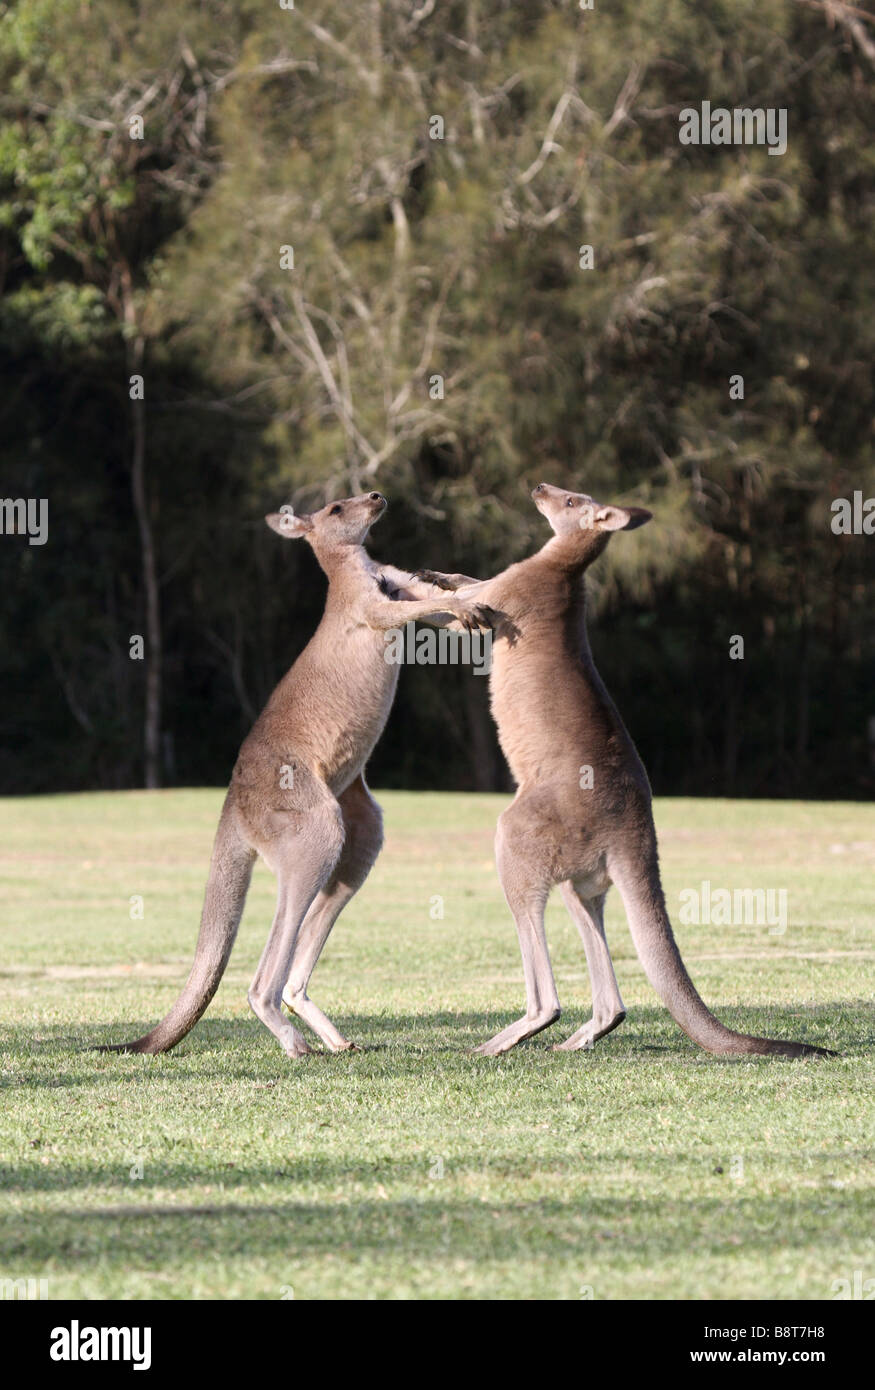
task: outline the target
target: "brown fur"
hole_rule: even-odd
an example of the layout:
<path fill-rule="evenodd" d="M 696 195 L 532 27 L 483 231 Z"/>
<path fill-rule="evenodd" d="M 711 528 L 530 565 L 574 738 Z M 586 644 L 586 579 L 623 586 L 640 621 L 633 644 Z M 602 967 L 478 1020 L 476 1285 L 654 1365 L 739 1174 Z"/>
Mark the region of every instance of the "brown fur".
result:
<path fill-rule="evenodd" d="M 335 919 L 369 873 L 382 844 L 381 814 L 364 781 L 364 768 L 388 718 L 398 679 L 399 665 L 387 661 L 384 633 L 415 619 L 439 625 L 487 623 L 466 601 L 440 593 L 402 571 L 374 562 L 363 547 L 369 528 L 385 509 L 385 499 L 374 493 L 330 504 L 311 515 L 274 514 L 266 520 L 281 536 L 306 538 L 329 579 L 325 610 L 317 631 L 276 689 L 241 747 L 217 830 L 194 963 L 187 983 L 168 1015 L 145 1036 L 109 1050 L 154 1053 L 170 1050 L 193 1027 L 211 1001 L 231 953 L 256 855 L 260 853 L 279 880 L 276 915 L 248 997 L 253 1009 L 292 1058 L 311 1051 L 302 1034 L 281 1014 L 282 1001 L 334 1051 L 352 1047 L 307 995 L 307 984 Z"/>
<path fill-rule="evenodd" d="M 551 887 L 560 883 L 563 898 L 582 936 L 593 987 L 593 1018 L 560 1046 L 566 1049 L 589 1048 L 626 1017 L 604 933 L 603 906 L 610 883 L 616 884 L 623 899 L 636 949 L 651 983 L 681 1027 L 701 1046 L 717 1054 L 771 1053 L 797 1057 L 824 1053 L 812 1045 L 753 1037 L 727 1029 L 707 1009 L 688 976 L 671 930 L 661 885 L 649 782 L 638 753 L 593 663 L 586 633 L 584 571 L 602 553 L 613 531 L 633 529 L 651 518 L 644 509 L 603 506 L 587 496 L 540 484 L 532 496 L 556 533 L 536 554 L 483 583 L 421 570 L 418 576 L 499 611 L 494 634 L 491 697 L 501 745 L 519 788 L 513 803 L 500 817 L 496 840 L 497 869 L 518 930 L 527 988 L 527 1014 L 478 1049 L 487 1054 L 501 1053 L 556 1021 L 561 1013 L 544 932 L 543 910 Z M 581 787 L 581 770 L 593 768 L 593 788 Z"/>

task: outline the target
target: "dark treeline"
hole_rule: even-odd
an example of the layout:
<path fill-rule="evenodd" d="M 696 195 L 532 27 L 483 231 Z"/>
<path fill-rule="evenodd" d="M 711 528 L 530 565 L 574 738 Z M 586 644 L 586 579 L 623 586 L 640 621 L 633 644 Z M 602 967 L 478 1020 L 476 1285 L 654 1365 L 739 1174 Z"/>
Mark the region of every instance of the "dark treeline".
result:
<path fill-rule="evenodd" d="M 224 782 L 248 724 L 318 621 L 325 583 L 307 548 L 283 543 L 262 524 L 265 511 L 379 487 L 393 504 L 372 538 L 375 554 L 398 563 L 489 574 L 546 539 L 527 492 L 540 479 L 652 508 L 656 523 L 614 543 L 592 576 L 593 650 L 661 793 L 858 798 L 873 793 L 871 563 L 875 537 L 832 530 L 834 498 L 873 497 L 873 81 L 875 27 L 864 9 L 830 0 L 615 3 L 587 11 L 568 3 L 313 3 L 288 11 L 264 0 L 22 0 L 0 7 L 0 492 L 4 499 L 49 499 L 48 541 L 30 546 L 6 512 L 0 543 L 2 684 L 0 792 Z M 506 786 L 482 679 L 459 669 L 406 670 L 393 719 L 371 766 L 376 785 L 482 788 Z M 678 113 L 707 99 L 714 106 L 786 109 L 788 147 L 682 145 Z M 744 638 L 744 660 L 729 659 L 732 638 Z"/>

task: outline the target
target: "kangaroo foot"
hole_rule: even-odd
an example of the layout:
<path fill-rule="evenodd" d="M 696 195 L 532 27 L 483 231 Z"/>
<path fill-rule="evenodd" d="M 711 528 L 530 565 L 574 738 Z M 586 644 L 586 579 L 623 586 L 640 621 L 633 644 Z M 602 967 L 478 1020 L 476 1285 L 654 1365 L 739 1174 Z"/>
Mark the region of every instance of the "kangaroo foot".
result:
<path fill-rule="evenodd" d="M 509 1050 L 520 1042 L 532 1037 L 558 1020 L 562 1011 L 557 1006 L 533 1016 L 527 1015 L 503 1029 L 491 1039 L 474 1049 L 475 1054 L 487 1056 L 499 1055 Z"/>
<path fill-rule="evenodd" d="M 553 1050 L 561 1051 L 590 1050 L 598 1040 L 614 1030 L 627 1016 L 623 1009 L 607 1017 L 593 1018 L 583 1025 L 564 1041 L 554 1045 Z"/>

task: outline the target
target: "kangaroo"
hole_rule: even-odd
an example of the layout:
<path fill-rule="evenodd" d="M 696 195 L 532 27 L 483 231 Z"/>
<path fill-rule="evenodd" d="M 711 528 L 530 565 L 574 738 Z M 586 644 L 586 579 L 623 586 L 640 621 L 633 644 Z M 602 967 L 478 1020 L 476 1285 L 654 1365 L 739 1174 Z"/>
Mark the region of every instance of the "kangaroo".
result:
<path fill-rule="evenodd" d="M 494 631 L 490 692 L 501 745 L 518 786 L 515 799 L 498 821 L 495 856 L 502 887 L 516 922 L 526 983 L 527 1013 L 475 1050 L 497 1056 L 556 1022 L 561 1012 L 545 935 L 544 908 L 551 887 L 556 884 L 581 935 L 592 985 L 593 1016 L 556 1050 L 588 1049 L 620 1024 L 626 1015 L 602 924 L 605 899 L 611 882 L 620 890 L 636 949 L 649 981 L 681 1028 L 700 1046 L 715 1054 L 775 1054 L 794 1057 L 833 1054 L 813 1045 L 748 1036 L 725 1027 L 706 1007 L 689 977 L 674 938 L 662 890 L 649 782 L 639 755 L 595 667 L 586 632 L 583 573 L 603 551 L 614 531 L 635 529 L 651 519 L 651 513 L 639 507 L 603 506 L 588 496 L 541 483 L 531 493 L 555 534 L 536 554 L 486 581 L 420 569 L 417 577 L 498 612 Z"/>
<path fill-rule="evenodd" d="M 138 1040 L 101 1050 L 155 1054 L 171 1049 L 191 1030 L 211 1002 L 230 957 L 256 857 L 260 853 L 279 881 L 276 914 L 248 995 L 250 1006 L 292 1059 L 312 1051 L 301 1032 L 281 1013 L 281 1001 L 334 1052 L 354 1048 L 307 995 L 308 983 L 335 920 L 365 880 L 382 846 L 382 816 L 364 781 L 364 767 L 387 721 L 401 668 L 386 659 L 385 633 L 415 618 L 438 626 L 489 627 L 489 619 L 465 601 L 433 589 L 401 570 L 375 562 L 363 547 L 369 531 L 388 505 L 377 492 L 331 503 L 307 516 L 283 512 L 265 517 L 268 525 L 286 539 L 303 537 L 311 546 L 329 582 L 324 614 L 314 635 L 282 679 L 240 749 L 215 838 L 194 962 L 180 996 L 164 1019 Z"/>

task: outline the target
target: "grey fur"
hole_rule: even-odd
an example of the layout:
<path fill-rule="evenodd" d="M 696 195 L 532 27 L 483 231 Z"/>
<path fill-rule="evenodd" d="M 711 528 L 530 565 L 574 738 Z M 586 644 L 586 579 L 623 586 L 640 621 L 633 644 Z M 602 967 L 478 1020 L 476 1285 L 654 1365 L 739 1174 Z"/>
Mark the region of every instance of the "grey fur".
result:
<path fill-rule="evenodd" d="M 593 1017 L 558 1047 L 568 1050 L 588 1048 L 623 1021 L 625 1013 L 603 928 L 603 903 L 611 882 L 620 890 L 636 949 L 649 980 L 681 1028 L 704 1049 L 719 1054 L 831 1055 L 812 1045 L 754 1037 L 728 1029 L 708 1010 L 690 979 L 674 939 L 661 885 L 649 782 L 638 753 L 594 665 L 586 634 L 584 572 L 605 548 L 613 531 L 634 529 L 652 518 L 647 510 L 602 505 L 590 497 L 540 483 L 532 496 L 556 534 L 534 555 L 484 582 L 418 570 L 418 577 L 497 610 L 490 689 L 501 744 L 518 786 L 515 800 L 499 818 L 495 853 L 502 886 L 517 925 L 526 983 L 527 1013 L 477 1049 L 486 1055 L 500 1054 L 558 1020 L 560 1007 L 544 930 L 544 908 L 551 886 L 558 884 L 582 938 L 592 982 Z M 593 768 L 593 788 L 581 788 L 580 768 Z"/>
<path fill-rule="evenodd" d="M 335 919 L 368 875 L 382 844 L 382 816 L 364 781 L 364 766 L 388 719 L 398 679 L 399 665 L 387 661 L 384 633 L 414 619 L 440 626 L 455 624 L 489 626 L 474 604 L 437 591 L 403 571 L 375 562 L 363 548 L 369 529 L 386 508 L 385 499 L 375 493 L 329 504 L 311 515 L 273 514 L 265 519 L 282 537 L 307 539 L 329 580 L 325 609 L 317 631 L 273 693 L 240 750 L 217 830 L 194 962 L 187 982 L 168 1015 L 143 1037 L 107 1050 L 146 1053 L 165 1052 L 177 1044 L 201 1017 L 218 987 L 235 939 L 256 855 L 260 853 L 278 878 L 278 908 L 248 996 L 251 1007 L 292 1059 L 312 1051 L 301 1032 L 281 1012 L 281 1001 L 334 1052 L 353 1047 L 307 995 L 308 982 Z"/>

